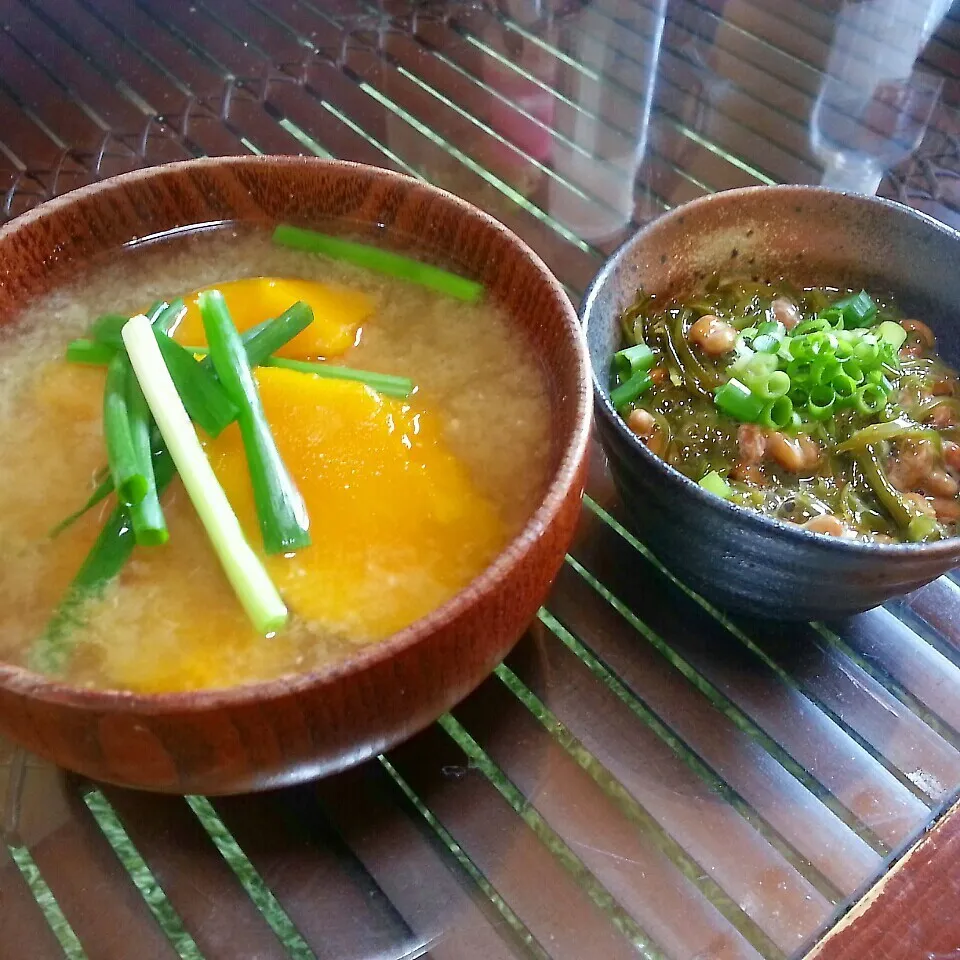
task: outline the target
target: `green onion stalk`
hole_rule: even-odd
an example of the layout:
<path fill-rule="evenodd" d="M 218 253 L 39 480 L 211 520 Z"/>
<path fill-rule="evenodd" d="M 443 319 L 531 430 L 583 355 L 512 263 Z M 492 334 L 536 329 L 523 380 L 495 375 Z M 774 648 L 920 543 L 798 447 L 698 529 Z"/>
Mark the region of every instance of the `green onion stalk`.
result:
<path fill-rule="evenodd" d="M 239 334 L 231 319 L 223 295 L 214 290 L 200 293 L 199 305 L 210 351 L 210 357 L 221 383 L 239 411 L 237 418 L 247 458 L 256 508 L 265 550 L 270 554 L 287 553 L 310 545 L 309 522 L 304 502 L 282 460 L 264 411 L 250 365 Z"/>
<path fill-rule="evenodd" d="M 241 337 L 248 359 L 252 366 L 261 365 L 271 359 L 271 355 L 295 337 L 313 321 L 312 309 L 302 301 L 298 301 L 275 318 L 267 320 L 245 332 Z M 105 499 L 114 490 L 113 479 L 108 469 L 100 472 L 103 476 L 97 487 L 83 506 L 60 522 L 51 530 L 50 537 L 58 535 Z M 153 324 L 154 330 L 161 333 L 186 310 L 182 300 L 177 300 L 168 306 L 164 304 L 158 305 L 166 309 L 156 311 L 156 318 Z M 159 432 L 154 428 L 151 434 L 151 446 L 156 451 L 162 444 Z M 207 357 L 200 365 L 209 373 L 213 373 L 212 363 Z M 403 378 L 394 378 L 409 384 L 410 389 L 402 395 L 407 396 L 413 389 L 412 382 Z M 116 352 L 113 348 L 105 347 L 111 351 L 109 360 Z M 199 348 L 187 348 L 191 354 Z M 396 387 L 398 395 L 402 385 L 398 383 Z M 388 376 L 372 374 L 373 377 Z"/>
<path fill-rule="evenodd" d="M 474 303 L 480 301 L 484 295 L 483 285 L 434 266 L 420 262 L 386 250 L 380 247 L 363 244 L 288 225 L 279 225 L 274 230 L 273 241 L 279 245 L 344 261 L 377 272 L 418 284 L 454 298 Z"/>
<path fill-rule="evenodd" d="M 63 598 L 42 632 L 32 645 L 28 657 L 30 668 L 46 674 L 55 675 L 63 671 L 72 650 L 70 639 L 72 631 L 83 622 L 83 611 L 87 603 L 100 597 L 122 570 L 133 551 L 136 541 L 129 509 L 119 502 L 113 509 Z M 312 314 L 307 306 L 306 311 L 287 311 L 279 317 L 265 322 L 245 334 L 244 343 L 248 358 L 252 364 L 257 364 L 294 337 L 312 321 Z M 152 432 L 153 465 L 157 497 L 161 497 L 176 473 L 176 467 L 157 430 Z M 60 525 L 66 526 L 95 504 L 90 504 Z M 112 490 L 112 486 L 96 502 L 102 500 Z"/>
<path fill-rule="evenodd" d="M 255 628 L 266 636 L 280 630 L 287 622 L 289 612 L 262 563 L 245 539 L 239 522 L 204 452 L 163 360 L 161 351 L 146 317 L 133 317 L 123 329 L 123 339 L 140 386 L 187 492 L 206 530 L 228 579 Z"/>

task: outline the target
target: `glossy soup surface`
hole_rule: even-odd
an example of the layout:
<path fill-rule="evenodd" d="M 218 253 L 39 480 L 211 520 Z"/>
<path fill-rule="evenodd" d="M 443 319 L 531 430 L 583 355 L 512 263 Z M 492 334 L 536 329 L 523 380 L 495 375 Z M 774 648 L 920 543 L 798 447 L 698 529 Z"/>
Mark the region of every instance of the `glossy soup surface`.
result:
<path fill-rule="evenodd" d="M 78 684 L 149 692 L 229 686 L 322 667 L 395 632 L 443 604 L 486 567 L 536 508 L 545 485 L 550 449 L 548 402 L 543 374 L 523 341 L 493 304 L 469 305 L 332 261 L 273 247 L 267 235 L 222 230 L 128 252 L 28 308 L 15 326 L 0 335 L 0 659 L 23 664 L 82 562 L 113 502 L 112 498 L 52 540 L 47 531 L 87 499 L 106 460 L 101 425 L 104 370 L 63 362 L 64 346 L 102 312 L 136 313 L 152 302 L 214 285 L 224 293 L 239 330 L 276 315 L 300 298 L 314 307 L 315 322 L 280 352 L 290 358 L 321 360 L 413 378 L 418 390 L 406 400 L 387 398 L 360 384 L 322 379 L 283 369 L 261 368 L 255 374 L 278 447 L 308 506 L 313 545 L 295 555 L 266 557 L 266 566 L 292 613 L 291 625 L 275 637 L 257 636 L 236 600 L 178 479 L 162 498 L 171 538 L 164 547 L 140 547 L 102 599 L 87 603 L 70 637 L 64 677 Z M 244 453 L 235 423 L 214 440 L 200 436 L 251 544 L 262 550 Z M 206 343 L 192 295 L 189 313 L 174 334 L 185 345 Z"/>
<path fill-rule="evenodd" d="M 960 526 L 960 386 L 956 373 L 938 356 L 935 338 L 923 319 L 907 316 L 889 298 L 828 287 L 799 289 L 784 281 L 766 282 L 735 276 L 716 276 L 690 295 L 660 298 L 641 294 L 621 318 L 625 347 L 646 343 L 649 381 L 640 394 L 617 408 L 648 448 L 694 481 L 738 504 L 822 534 L 883 542 L 930 540 L 956 535 Z M 722 408 L 718 393 L 736 377 L 766 409 L 759 414 L 747 404 L 734 415 Z M 755 370 L 760 352 L 766 352 L 786 393 L 772 410 L 770 374 Z M 873 308 L 861 320 L 835 317 L 840 303 L 865 295 Z M 611 373 L 612 397 L 629 376 Z"/>

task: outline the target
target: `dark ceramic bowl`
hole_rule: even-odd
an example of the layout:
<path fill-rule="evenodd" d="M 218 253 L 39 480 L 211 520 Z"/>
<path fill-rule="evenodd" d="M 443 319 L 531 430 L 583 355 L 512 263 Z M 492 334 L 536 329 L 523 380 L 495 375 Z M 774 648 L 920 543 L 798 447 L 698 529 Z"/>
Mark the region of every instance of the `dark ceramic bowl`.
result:
<path fill-rule="evenodd" d="M 660 218 L 637 233 L 608 260 L 588 290 L 581 309 L 594 373 L 595 404 L 599 434 L 634 531 L 667 566 L 696 590 L 719 605 L 750 614 L 781 619 L 836 617 L 861 611 L 927 583 L 960 562 L 960 537 L 929 544 L 887 545 L 846 541 L 808 532 L 714 497 L 649 452 L 617 415 L 609 399 L 609 368 L 613 353 L 621 346 L 618 317 L 642 288 L 651 294 L 683 291 L 719 269 L 811 285 L 843 284 L 891 294 L 904 310 L 926 321 L 938 336 L 939 351 L 953 366 L 960 366 L 960 234 L 905 206 L 873 197 L 841 194 L 815 187 L 783 186 L 734 190 L 699 199 Z"/>

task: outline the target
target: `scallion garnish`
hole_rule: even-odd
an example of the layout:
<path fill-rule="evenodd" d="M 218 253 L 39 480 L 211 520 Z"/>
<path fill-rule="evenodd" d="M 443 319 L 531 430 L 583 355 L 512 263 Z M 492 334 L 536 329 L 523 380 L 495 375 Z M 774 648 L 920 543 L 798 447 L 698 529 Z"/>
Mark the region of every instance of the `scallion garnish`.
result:
<path fill-rule="evenodd" d="M 311 307 L 305 301 L 297 301 L 275 318 L 266 320 L 244 332 L 242 338 L 248 358 L 252 366 L 258 365 L 292 340 L 313 322 L 314 315 Z"/>
<path fill-rule="evenodd" d="M 66 352 L 66 361 L 90 365 L 107 365 L 118 350 L 122 348 L 121 330 L 128 317 L 117 314 L 105 314 L 95 320 L 91 327 L 90 337 L 77 339 L 68 344 Z M 186 305 L 182 299 L 178 299 L 171 303 L 160 301 L 154 303 L 146 315 L 156 331 L 166 333 L 181 320 L 186 311 Z"/>
<path fill-rule="evenodd" d="M 304 502 L 282 460 L 264 411 L 248 359 L 223 297 L 218 290 L 201 292 L 198 301 L 213 365 L 222 385 L 239 411 L 237 418 L 246 453 L 257 512 L 266 553 L 273 554 L 293 551 L 310 545 L 309 523 Z"/>
<path fill-rule="evenodd" d="M 842 314 L 843 326 L 847 329 L 869 326 L 878 312 L 878 306 L 866 291 L 861 290 L 859 293 L 842 298 L 831 305 L 833 310 L 838 311 Z"/>
<path fill-rule="evenodd" d="M 116 348 L 101 342 L 84 338 L 72 341 L 67 348 L 65 358 L 69 362 L 87 365 L 103 366 L 108 364 L 116 354 Z"/>
<path fill-rule="evenodd" d="M 752 393 L 748 387 L 736 378 L 732 378 L 714 390 L 715 405 L 723 412 L 735 419 L 742 422 L 757 422 L 760 418 L 764 408 L 764 402 Z"/>
<path fill-rule="evenodd" d="M 131 319 L 123 329 L 123 341 L 144 395 L 186 489 L 203 523 L 226 574 L 240 601 L 257 630 L 269 635 L 283 627 L 288 617 L 287 608 L 261 562 L 245 539 L 238 520 L 206 457 L 164 362 L 155 336 L 146 317 L 139 316 Z"/>
<path fill-rule="evenodd" d="M 837 396 L 836 391 L 830 384 L 815 384 L 810 388 L 807 401 L 807 414 L 814 420 L 825 420 L 833 416 Z"/>
<path fill-rule="evenodd" d="M 168 335 L 180 322 L 188 311 L 183 298 L 178 298 L 170 303 L 163 302 L 158 305 L 160 309 L 146 313 L 155 331 Z"/>
<path fill-rule="evenodd" d="M 82 507 L 62 520 L 50 531 L 49 536 L 53 539 L 83 516 L 87 512 L 101 502 L 112 493 L 114 489 L 112 477 L 108 469 L 107 475 L 99 481 L 94 491 Z"/>
<path fill-rule="evenodd" d="M 876 329 L 876 335 L 880 340 L 890 344 L 893 351 L 898 351 L 907 339 L 907 333 L 904 327 L 900 324 L 889 320 L 880 323 Z"/>
<path fill-rule="evenodd" d="M 337 379 L 361 382 L 387 396 L 404 399 L 413 392 L 414 384 L 411 378 L 356 369 L 337 365 L 316 363 L 273 356 L 263 362 L 261 366 L 292 370 L 329 379 Z"/>
<path fill-rule="evenodd" d="M 154 441 L 150 411 L 136 377 L 131 371 L 127 379 L 128 396 L 127 404 L 134 450 L 147 482 L 147 491 L 139 502 L 130 506 L 130 516 L 137 544 L 148 546 L 156 546 L 167 542 L 169 535 L 159 499 L 154 470 Z"/>
<path fill-rule="evenodd" d="M 276 318 L 268 320 L 245 332 L 242 337 L 249 362 L 254 366 L 259 365 L 275 351 L 297 336 L 313 319 L 312 310 L 304 303 L 298 302 Z M 108 468 L 103 469 L 105 476 L 83 507 L 59 523 L 51 532 L 50 536 L 56 536 L 113 492 L 114 487 Z M 182 300 L 177 300 L 168 308 L 176 314 L 185 309 Z M 207 357 L 202 365 L 212 372 L 212 364 Z M 162 315 L 154 324 L 155 331 L 162 325 Z M 110 347 L 112 352 L 106 362 L 116 353 Z M 152 438 L 156 441 L 158 433 Z"/>
<path fill-rule="evenodd" d="M 92 324 L 89 331 L 90 338 L 95 342 L 117 349 L 122 347 L 121 330 L 130 317 L 120 314 L 111 313 L 99 316 Z"/>
<path fill-rule="evenodd" d="M 274 356 L 270 356 L 258 364 L 250 365 L 292 370 L 328 379 L 337 379 L 360 382 L 387 396 L 403 399 L 409 396 L 415 387 L 413 381 L 409 378 L 336 365 L 298 360 Z M 201 356 L 209 356 L 209 347 L 188 346 L 184 348 L 191 353 Z"/>
<path fill-rule="evenodd" d="M 768 401 L 764 405 L 758 421 L 761 425 L 776 430 L 784 430 L 795 425 L 795 414 L 793 402 L 788 396 L 784 395 Z"/>
<path fill-rule="evenodd" d="M 865 383 L 857 389 L 853 400 L 855 408 L 863 415 L 872 416 L 880 412 L 886 404 L 888 396 L 887 392 L 881 385 L 873 383 Z"/>
<path fill-rule="evenodd" d="M 99 596 L 123 568 L 134 548 L 135 540 L 128 509 L 119 503 L 111 513 L 57 609 L 31 648 L 28 661 L 31 668 L 41 673 L 54 674 L 61 672 L 69 652 L 68 635 L 81 622 L 80 611 L 86 602 Z M 154 458 L 155 481 L 158 496 L 165 490 L 175 473 L 173 462 L 167 453 L 163 452 Z"/>
<path fill-rule="evenodd" d="M 128 378 L 130 374 L 130 364 L 126 357 L 118 352 L 108 366 L 104 392 L 103 415 L 103 427 L 110 471 L 115 489 L 121 502 L 127 505 L 139 503 L 149 490 L 143 462 L 139 456 L 132 437 L 128 403 Z"/>
<path fill-rule="evenodd" d="M 710 471 L 702 477 L 699 482 L 699 486 L 711 493 L 723 499 L 729 498 L 731 491 L 729 483 L 716 471 Z"/>
<path fill-rule="evenodd" d="M 363 244 L 288 225 L 279 225 L 274 229 L 273 240 L 279 245 L 312 253 L 320 254 L 360 266 L 370 270 L 416 283 L 452 297 L 469 302 L 478 302 L 484 296 L 484 287 L 480 284 L 436 267 L 390 252 L 378 247 Z"/>
<path fill-rule="evenodd" d="M 619 409 L 629 403 L 634 401 L 652 385 L 652 379 L 647 371 L 639 370 L 627 380 L 610 391 L 610 400 L 615 409 Z"/>
<path fill-rule="evenodd" d="M 623 378 L 639 371 L 647 371 L 652 367 L 655 361 L 655 356 L 652 350 L 644 343 L 638 343 L 630 347 L 620 350 L 614 355 L 613 362 L 615 371 Z"/>
<path fill-rule="evenodd" d="M 165 363 L 176 386 L 178 393 L 192 420 L 196 423 L 211 437 L 217 437 L 237 416 L 238 408 L 211 370 L 197 361 L 191 352 L 162 333 L 155 331 L 155 336 Z"/>

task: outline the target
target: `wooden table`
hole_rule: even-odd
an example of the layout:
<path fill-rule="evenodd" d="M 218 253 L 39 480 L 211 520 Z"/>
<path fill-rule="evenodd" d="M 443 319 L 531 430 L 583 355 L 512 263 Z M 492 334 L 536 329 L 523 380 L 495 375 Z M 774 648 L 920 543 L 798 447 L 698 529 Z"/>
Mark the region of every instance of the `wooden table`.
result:
<path fill-rule="evenodd" d="M 786 626 L 727 618 L 684 589 L 621 525 L 621 510 L 596 453 L 579 536 L 542 614 L 510 658 L 472 697 L 414 741 L 348 774 L 298 789 L 232 799 L 159 798 L 86 783 L 0 744 L 0 956 L 7 958 L 400 958 L 741 959 L 943 960 L 960 957 L 960 815 L 947 812 L 960 790 L 960 582 L 952 576 L 850 621 Z M 0 0 L 0 181 L 6 218 L 81 184 L 138 167 L 207 154 L 310 153 L 385 165 L 439 183 L 490 210 L 534 246 L 577 298 L 606 254 L 648 218 L 707 191 L 776 181 L 819 182 L 830 158 L 879 191 L 956 225 L 960 220 L 960 19 L 935 0 L 519 0 L 404 3 L 355 0 Z M 863 136 L 839 140 L 831 120 L 858 112 L 848 89 L 878 86 Z"/>

